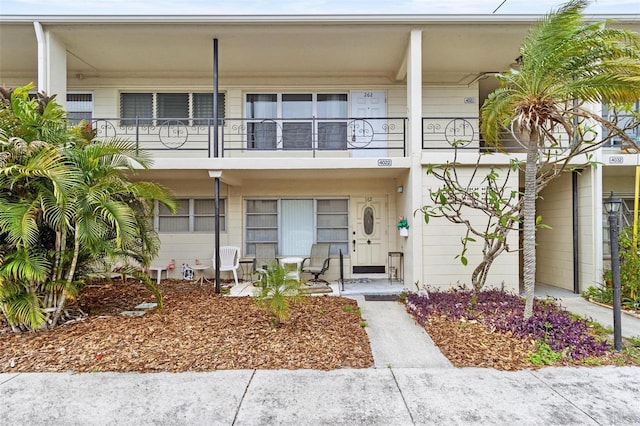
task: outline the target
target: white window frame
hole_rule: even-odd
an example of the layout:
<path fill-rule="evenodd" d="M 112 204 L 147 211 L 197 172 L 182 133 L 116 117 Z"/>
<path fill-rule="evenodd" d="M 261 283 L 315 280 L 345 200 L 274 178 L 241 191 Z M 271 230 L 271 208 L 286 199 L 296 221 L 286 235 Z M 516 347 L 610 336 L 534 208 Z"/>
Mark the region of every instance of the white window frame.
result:
<path fill-rule="evenodd" d="M 261 243 L 272 243 L 277 245 L 278 249 L 277 255 L 281 255 L 282 238 L 283 240 L 282 231 L 283 227 L 281 205 L 283 200 L 290 200 L 297 199 L 313 201 L 313 243 L 321 243 L 326 242 L 332 244 L 332 257 L 338 256 L 339 243 L 344 245 L 345 251 L 342 252 L 348 255 L 350 220 L 349 211 L 350 200 L 345 197 L 301 197 L 297 198 L 291 197 L 252 197 L 244 199 L 245 213 L 244 238 L 244 249 L 246 254 L 250 256 L 255 252 L 248 246 Z M 272 201 L 276 202 L 276 213 L 264 213 L 264 215 L 277 216 L 276 220 L 277 226 L 277 241 L 269 240 L 260 241 L 256 240 L 249 240 L 248 235 L 250 230 L 259 229 L 267 229 L 263 227 L 248 227 L 249 220 L 247 216 L 254 215 L 259 215 L 259 213 L 249 212 L 248 205 L 249 201 Z M 318 227 L 318 219 L 319 215 L 337 215 L 340 214 L 346 216 L 346 225 L 338 227 Z M 318 207 L 318 202 L 323 200 L 335 200 L 346 201 L 346 208 L 344 212 L 319 212 Z M 319 230 L 326 230 L 329 229 L 345 229 L 345 241 L 318 241 Z M 307 255 L 310 253 L 297 253 L 297 255 Z"/>
<path fill-rule="evenodd" d="M 196 94 L 211 94 L 213 97 L 213 92 L 199 91 L 157 91 L 153 92 L 145 91 L 133 91 L 121 90 L 119 96 L 119 111 L 122 112 L 123 107 L 122 103 L 124 94 L 140 94 L 151 95 L 151 117 L 138 117 L 143 120 L 146 126 L 148 119 L 153 119 L 152 123 L 158 124 L 159 119 L 183 119 L 192 118 L 188 124 L 193 126 L 202 125 L 201 120 L 207 119 L 202 117 L 194 117 L 194 99 Z M 158 113 L 159 107 L 159 95 L 163 94 L 176 94 L 187 95 L 187 108 L 188 112 L 187 117 L 159 117 Z M 225 111 L 227 106 L 227 101 L 226 92 L 222 91 L 217 94 L 222 100 L 222 108 L 218 109 L 219 120 L 226 117 Z M 122 119 L 130 121 L 135 119 L 135 117 L 119 117 Z M 214 117 L 206 117 L 211 119 Z"/>
<path fill-rule="evenodd" d="M 321 92 L 310 92 L 306 91 L 296 92 L 251 91 L 244 94 L 244 113 L 247 120 L 247 129 L 250 128 L 249 123 L 260 123 L 263 121 L 272 121 L 277 123 L 276 130 L 276 141 L 274 149 L 293 150 L 306 150 L 315 149 L 322 150 L 327 148 L 318 145 L 319 141 L 318 123 L 339 123 L 344 122 L 346 127 L 348 124 L 348 117 L 350 97 L 350 93 L 341 91 Z M 311 146 L 307 148 L 284 148 L 283 129 L 285 123 L 306 123 L 311 121 Z M 310 117 L 290 118 L 283 117 L 283 96 L 287 95 L 311 95 L 311 113 Z M 249 117 L 247 105 L 249 95 L 276 95 L 276 117 Z M 344 95 L 347 114 L 345 117 L 318 117 L 318 95 Z M 247 135 L 247 149 L 261 149 L 249 146 L 249 135 Z M 346 149 L 346 139 L 345 146 L 341 149 Z"/>
<path fill-rule="evenodd" d="M 215 230 L 196 230 L 196 217 L 210 217 L 215 219 L 215 212 L 208 214 L 196 214 L 195 209 L 196 200 L 203 200 L 214 201 L 214 198 L 204 197 L 176 197 L 176 201 L 188 201 L 188 211 L 181 216 L 188 217 L 188 230 L 183 230 L 169 231 L 161 230 L 161 226 L 160 221 L 164 218 L 175 216 L 169 213 L 162 215 L 160 211 L 162 207 L 158 201 L 155 202 L 154 217 L 154 230 L 161 234 L 204 233 L 204 234 L 213 233 L 215 234 Z M 219 213 L 220 219 L 220 228 L 221 233 L 226 232 L 227 228 L 226 219 L 227 202 L 226 198 L 220 198 L 220 209 Z"/>
<path fill-rule="evenodd" d="M 93 119 L 94 115 L 94 101 L 95 97 L 93 91 L 69 91 L 66 98 L 65 107 L 69 121 L 77 121 L 78 123 L 82 120 L 84 120 L 89 123 L 91 123 Z M 88 95 L 91 97 L 90 104 L 89 108 L 82 108 L 79 104 L 82 102 L 76 101 L 70 101 L 69 98 L 70 95 Z M 88 119 L 69 119 L 69 115 L 74 113 L 88 113 L 89 115 Z"/>

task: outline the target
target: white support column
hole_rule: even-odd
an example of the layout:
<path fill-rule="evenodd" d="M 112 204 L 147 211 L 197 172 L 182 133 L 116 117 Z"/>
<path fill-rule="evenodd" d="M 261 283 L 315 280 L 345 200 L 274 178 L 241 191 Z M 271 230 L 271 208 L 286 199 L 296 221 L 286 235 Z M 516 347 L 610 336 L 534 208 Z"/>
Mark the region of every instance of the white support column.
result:
<path fill-rule="evenodd" d="M 66 103 L 67 83 L 67 60 L 66 47 L 55 35 L 50 32 L 45 30 L 39 22 L 34 22 L 34 27 L 38 45 L 38 92 L 44 92 L 48 95 L 57 94 L 56 101 L 65 108 Z"/>
<path fill-rule="evenodd" d="M 422 157 L 422 29 L 412 29 L 410 35 L 407 62 L 407 97 L 408 119 L 408 154 L 411 159 L 411 167 L 409 175 L 407 203 L 410 205 L 404 207 L 407 211 L 411 228 L 408 239 L 405 245 L 405 285 L 412 290 L 415 281 L 424 286 L 423 277 L 423 218 L 419 215 L 413 217 L 413 212 L 422 206 L 423 176 L 421 161 Z"/>
<path fill-rule="evenodd" d="M 593 281 L 585 280 L 581 281 L 582 290 L 586 290 L 593 283 L 602 283 L 604 270 L 603 233 L 603 184 L 602 147 L 594 153 L 593 161 L 599 162 L 597 167 L 590 167 L 590 174 L 592 193 L 592 205 L 593 237 L 592 235 L 594 249 L 592 255 L 593 275 L 589 278 Z"/>

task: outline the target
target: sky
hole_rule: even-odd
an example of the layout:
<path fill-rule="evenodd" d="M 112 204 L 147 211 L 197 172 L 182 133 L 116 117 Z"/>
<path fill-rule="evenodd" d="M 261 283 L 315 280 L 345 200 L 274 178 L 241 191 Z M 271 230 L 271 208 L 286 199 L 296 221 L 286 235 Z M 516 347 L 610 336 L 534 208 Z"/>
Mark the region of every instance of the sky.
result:
<path fill-rule="evenodd" d="M 311 15 L 326 14 L 513 14 L 543 14 L 555 9 L 562 4 L 563 0 L 322 0 L 0 0 L 0 15 L 170 15 L 272 15 L 295 14 Z M 627 13 L 640 15 L 640 0 L 592 0 L 591 4 L 585 12 L 589 14 L 612 14 Z"/>

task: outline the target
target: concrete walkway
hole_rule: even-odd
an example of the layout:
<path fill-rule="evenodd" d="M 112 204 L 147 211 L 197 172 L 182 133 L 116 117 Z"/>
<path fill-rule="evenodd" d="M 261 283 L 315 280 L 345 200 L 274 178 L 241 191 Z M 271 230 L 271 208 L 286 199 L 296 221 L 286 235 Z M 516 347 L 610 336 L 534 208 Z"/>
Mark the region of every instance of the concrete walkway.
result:
<path fill-rule="evenodd" d="M 611 308 L 601 306 L 590 302 L 584 299 L 581 295 L 559 288 L 541 285 L 536 285 L 535 297 L 541 297 L 550 296 L 559 300 L 559 303 L 569 311 L 576 314 L 596 321 L 603 326 L 613 328 L 613 312 Z M 621 328 L 622 336 L 640 338 L 640 318 L 623 313 L 621 316 Z"/>
<path fill-rule="evenodd" d="M 364 296 L 349 296 L 357 301 L 360 308 L 363 319 L 367 324 L 366 331 L 369 337 L 375 368 L 387 368 L 391 367 L 408 368 L 454 368 L 450 362 L 435 345 L 430 337 L 423 328 L 416 323 L 407 312 L 403 304 L 391 301 L 366 301 Z"/>

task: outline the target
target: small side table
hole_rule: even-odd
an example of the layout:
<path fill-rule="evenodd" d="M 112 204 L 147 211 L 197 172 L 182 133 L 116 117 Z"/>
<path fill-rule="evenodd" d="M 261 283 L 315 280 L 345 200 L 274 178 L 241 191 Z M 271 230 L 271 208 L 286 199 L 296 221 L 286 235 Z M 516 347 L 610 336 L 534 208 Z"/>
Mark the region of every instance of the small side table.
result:
<path fill-rule="evenodd" d="M 242 281 L 247 281 L 246 279 L 246 275 L 252 276 L 251 275 L 255 268 L 255 259 L 251 258 L 244 258 L 239 260 L 240 267 L 242 271 Z"/>
<path fill-rule="evenodd" d="M 301 277 L 300 276 L 300 268 L 302 263 L 304 259 L 300 257 L 286 257 L 280 259 L 280 263 L 287 271 L 286 276 L 289 278 L 294 279 L 299 281 Z M 295 264 L 295 269 L 291 267 Z"/>
<path fill-rule="evenodd" d="M 393 266 L 393 262 L 394 258 L 398 258 L 398 265 L 396 268 L 397 273 L 396 276 L 396 280 L 399 282 L 403 282 L 403 268 L 404 263 L 403 252 L 395 251 L 391 252 L 388 252 L 388 271 L 389 281 L 391 285 L 394 279 L 392 272 Z"/>
<path fill-rule="evenodd" d="M 159 266 L 153 265 L 148 268 L 151 273 L 153 270 L 156 274 L 156 282 L 158 286 L 161 283 L 162 275 L 163 270 L 165 273 L 165 278 L 169 279 L 168 278 L 168 270 L 166 266 Z"/>
<path fill-rule="evenodd" d="M 205 276 L 204 271 L 212 267 L 210 266 L 212 265 L 205 265 L 201 264 L 199 265 L 193 265 L 189 266 L 194 270 L 194 273 L 197 277 L 195 281 L 197 284 L 199 281 L 200 285 L 204 285 L 204 281 L 211 282 Z"/>

